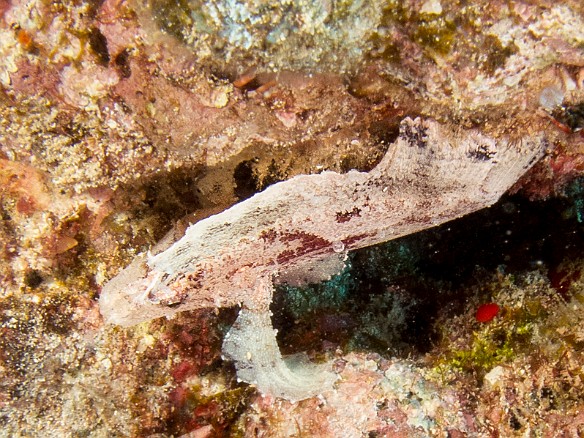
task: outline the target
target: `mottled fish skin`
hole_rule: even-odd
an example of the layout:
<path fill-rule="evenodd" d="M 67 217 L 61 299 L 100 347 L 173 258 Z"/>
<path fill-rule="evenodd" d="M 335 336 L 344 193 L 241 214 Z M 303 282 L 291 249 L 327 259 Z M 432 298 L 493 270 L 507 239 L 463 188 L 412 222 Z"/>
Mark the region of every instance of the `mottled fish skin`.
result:
<path fill-rule="evenodd" d="M 342 268 L 343 255 L 348 251 L 383 242 L 438 225 L 491 205 L 543 156 L 547 145 L 544 136 L 538 134 L 515 143 L 506 138 L 493 139 L 473 130 L 465 130 L 444 126 L 435 121 L 407 118 L 402 121 L 399 135 L 379 164 L 369 172 L 351 171 L 345 174 L 326 172 L 315 175 L 303 175 L 278 183 L 223 212 L 203 220 L 189 227 L 182 238 L 165 250 L 155 255 L 140 255 L 124 270 L 103 287 L 100 299 L 101 312 L 107 322 L 126 326 L 196 308 L 242 305 L 242 312 L 224 342 L 224 354 L 236 362 L 239 379 L 255 384 L 260 391 L 292 400 L 297 400 L 315 395 L 334 382 L 334 376 L 325 371 L 309 373 L 297 366 L 291 371 L 280 354 L 268 314 L 275 280 L 297 283 L 327 279 Z"/>
<path fill-rule="evenodd" d="M 285 278 L 318 268 L 319 261 L 341 256 L 343 252 L 379 243 L 435 226 L 493 204 L 510 187 L 543 155 L 546 145 L 543 135 L 513 143 L 506 139 L 492 139 L 472 130 L 454 131 L 431 120 L 404 119 L 398 139 L 391 145 L 382 161 L 369 173 L 353 171 L 343 174 L 325 172 L 315 175 L 303 175 L 278 183 L 225 211 L 190 226 L 183 237 L 167 249 L 155 255 L 142 255 L 103 287 L 100 299 L 101 310 L 107 322 L 125 326 L 195 308 L 231 306 L 242 303 L 250 307 L 265 306 L 266 297 L 253 295 L 253 286 L 257 278 L 281 275 Z M 309 276 L 311 280 L 329 277 L 333 272 L 328 268 Z"/>

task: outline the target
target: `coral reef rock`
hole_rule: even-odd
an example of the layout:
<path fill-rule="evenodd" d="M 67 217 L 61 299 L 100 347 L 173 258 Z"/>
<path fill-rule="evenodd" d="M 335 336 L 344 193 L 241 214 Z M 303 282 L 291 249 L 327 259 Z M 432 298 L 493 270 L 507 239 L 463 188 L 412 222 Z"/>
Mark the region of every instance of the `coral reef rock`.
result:
<path fill-rule="evenodd" d="M 0 436 L 20 437 L 339 436 L 584 436 L 584 155 L 584 4 L 582 0 L 447 1 L 439 0 L 123 0 L 0 0 Z M 495 317 L 476 317 L 478 309 L 490 302 L 500 307 Z"/>

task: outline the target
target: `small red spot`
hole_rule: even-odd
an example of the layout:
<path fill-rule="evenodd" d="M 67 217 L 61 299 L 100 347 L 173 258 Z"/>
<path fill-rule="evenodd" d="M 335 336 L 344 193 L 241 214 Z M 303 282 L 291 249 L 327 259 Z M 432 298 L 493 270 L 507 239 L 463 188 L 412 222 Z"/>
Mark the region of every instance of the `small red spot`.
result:
<path fill-rule="evenodd" d="M 478 307 L 476 314 L 476 321 L 484 323 L 489 322 L 495 318 L 499 312 L 500 308 L 496 303 L 488 303 L 482 305 Z"/>
<path fill-rule="evenodd" d="M 28 50 L 32 45 L 33 44 L 33 40 L 31 34 L 27 31 L 23 29 L 18 29 L 17 32 L 17 38 L 19 42 L 24 48 Z"/>
<path fill-rule="evenodd" d="M 36 207 L 34 200 L 30 197 L 25 195 L 26 196 L 21 196 L 17 202 L 16 207 L 16 208 L 18 212 L 23 214 L 28 215 L 32 214 L 36 209 L 35 207 Z"/>
<path fill-rule="evenodd" d="M 195 366 L 190 362 L 185 360 L 181 362 L 177 365 L 174 368 L 171 372 L 171 374 L 174 380 L 179 383 L 184 381 L 189 376 L 193 373 Z"/>
<path fill-rule="evenodd" d="M 548 277 L 550 281 L 551 286 L 567 301 L 569 300 L 569 290 L 573 282 L 578 281 L 581 276 L 581 270 L 576 270 L 560 269 L 557 267 L 551 268 L 548 272 Z"/>
<path fill-rule="evenodd" d="M 171 391 L 169 394 L 169 398 L 172 405 L 176 408 L 182 408 L 186 404 L 188 396 L 188 391 L 184 387 L 180 386 Z"/>

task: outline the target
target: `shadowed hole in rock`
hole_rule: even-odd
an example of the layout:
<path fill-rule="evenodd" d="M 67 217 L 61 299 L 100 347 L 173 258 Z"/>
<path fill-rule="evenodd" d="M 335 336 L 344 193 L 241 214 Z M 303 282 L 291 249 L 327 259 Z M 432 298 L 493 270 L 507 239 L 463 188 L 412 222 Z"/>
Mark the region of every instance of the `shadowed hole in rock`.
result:
<path fill-rule="evenodd" d="M 497 272 L 516 274 L 537 270 L 547 273 L 553 286 L 557 267 L 564 260 L 581 257 L 581 249 L 584 245 L 584 226 L 579 222 L 573 198 L 553 198 L 546 201 L 529 201 L 517 195 L 504 197 L 492 207 L 435 228 L 351 253 L 345 270 L 327 282 L 300 287 L 281 285 L 277 287 L 272 306 L 274 327 L 278 329 L 278 340 L 284 354 L 306 351 L 316 354 L 339 347 L 344 351 L 370 351 L 393 356 L 416 357 L 428 352 L 439 337 L 434 322 L 439 316 L 460 314 L 475 292 L 473 286 L 490 281 L 489 276 Z"/>

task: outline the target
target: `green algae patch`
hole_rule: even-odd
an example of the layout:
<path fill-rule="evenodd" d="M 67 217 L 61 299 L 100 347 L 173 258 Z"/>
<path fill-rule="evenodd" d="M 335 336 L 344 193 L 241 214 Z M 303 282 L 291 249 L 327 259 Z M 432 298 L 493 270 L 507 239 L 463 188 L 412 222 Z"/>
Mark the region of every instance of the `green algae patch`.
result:
<path fill-rule="evenodd" d="M 194 25 L 193 18 L 194 9 L 188 1 L 184 0 L 173 1 L 155 0 L 152 4 L 153 17 L 162 30 L 184 43 L 188 42 L 184 30 Z"/>
<path fill-rule="evenodd" d="M 367 55 L 368 59 L 374 60 L 378 59 L 390 63 L 399 63 L 402 58 L 402 51 L 399 45 L 381 32 L 374 32 L 369 40 L 371 47 Z"/>
<path fill-rule="evenodd" d="M 370 41 L 376 52 L 380 54 L 379 58 L 392 62 L 399 61 L 399 50 L 390 37 L 383 38 L 381 30 L 385 28 L 390 29 L 396 26 L 404 28 L 411 39 L 425 49 L 443 56 L 448 55 L 453 47 L 457 33 L 457 27 L 455 21 L 442 14 L 419 13 L 413 10 L 405 8 L 402 3 L 391 1 L 383 9 L 378 32 L 373 34 Z"/>
<path fill-rule="evenodd" d="M 487 50 L 487 57 L 483 65 L 483 68 L 489 75 L 493 75 L 497 69 L 504 67 L 507 59 L 512 55 L 518 52 L 517 46 L 511 42 L 505 47 L 496 36 L 490 35 L 486 35 L 483 45 Z"/>
<path fill-rule="evenodd" d="M 486 372 L 496 365 L 506 362 L 512 359 L 515 354 L 513 338 L 512 334 L 503 330 L 498 330 L 488 333 L 476 333 L 470 349 L 458 350 L 453 351 L 450 358 L 446 362 L 449 366 L 460 369 L 464 371 L 475 371 Z"/>
<path fill-rule="evenodd" d="M 448 55 L 453 47 L 456 35 L 456 27 L 455 23 L 442 17 L 426 16 L 420 16 L 419 24 L 413 34 L 413 39 L 424 48 L 429 49 L 443 56 Z"/>
<path fill-rule="evenodd" d="M 447 351 L 438 362 L 437 368 L 442 370 L 453 369 L 477 374 L 482 377 L 495 366 L 511 362 L 520 356 L 528 353 L 534 346 L 535 340 L 539 326 L 545 323 L 548 313 L 540 301 L 536 298 L 524 301 L 521 307 L 515 308 L 511 307 L 503 309 L 502 315 L 497 316 L 493 322 L 483 323 L 478 322 L 480 329 L 473 331 L 465 345 Z"/>

